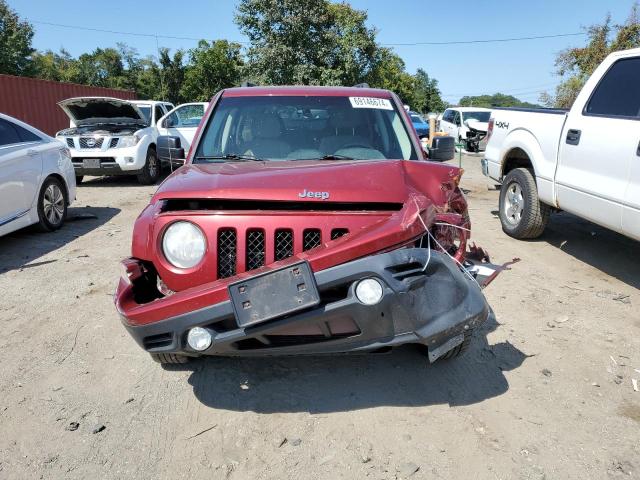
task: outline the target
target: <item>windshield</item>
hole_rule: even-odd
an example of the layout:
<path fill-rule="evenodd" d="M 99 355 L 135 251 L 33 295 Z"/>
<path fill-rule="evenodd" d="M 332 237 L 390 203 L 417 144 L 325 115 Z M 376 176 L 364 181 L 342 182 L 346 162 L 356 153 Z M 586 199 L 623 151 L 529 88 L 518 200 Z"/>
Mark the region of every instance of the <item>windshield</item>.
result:
<path fill-rule="evenodd" d="M 425 122 L 422 118 L 417 115 L 412 115 L 410 116 L 413 123 L 425 123 Z"/>
<path fill-rule="evenodd" d="M 201 163 L 239 157 L 276 161 L 314 159 L 338 160 L 347 159 L 365 160 L 380 159 L 417 159 L 417 155 L 400 115 L 391 101 L 386 99 L 357 97 L 321 96 L 255 96 L 251 97 L 223 97 L 219 102 L 204 132 L 195 154 L 193 163 Z"/>
<path fill-rule="evenodd" d="M 138 104 L 137 106 L 138 108 L 141 112 L 142 113 L 146 123 L 150 125 L 151 119 L 151 106 L 149 105 L 142 105 Z"/>
<path fill-rule="evenodd" d="M 470 111 L 466 112 L 463 112 L 464 121 L 473 119 L 482 122 L 488 122 L 490 118 L 491 112 L 483 111 Z"/>

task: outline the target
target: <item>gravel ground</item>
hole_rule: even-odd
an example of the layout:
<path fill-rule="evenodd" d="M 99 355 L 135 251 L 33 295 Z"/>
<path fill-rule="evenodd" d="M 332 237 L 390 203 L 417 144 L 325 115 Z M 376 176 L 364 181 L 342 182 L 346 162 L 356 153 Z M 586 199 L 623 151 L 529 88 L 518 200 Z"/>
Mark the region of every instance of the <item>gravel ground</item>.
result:
<path fill-rule="evenodd" d="M 464 188 L 468 191 L 475 241 L 489 250 L 496 264 L 521 258 L 485 291 L 496 315 L 475 336 L 470 352 L 458 360 L 432 365 L 414 348 L 402 348 L 386 355 L 266 359 L 210 359 L 194 362 L 187 368 L 164 370 L 141 351 L 121 326 L 111 301 L 122 257 L 128 255 L 133 221 L 155 190 L 126 179 L 92 179 L 80 186 L 72 214 L 91 213 L 98 219 L 75 220 L 53 235 L 21 231 L 0 239 L 0 479 L 173 478 L 450 479 L 454 478 L 531 479 L 639 478 L 640 474 L 640 392 L 633 391 L 632 378 L 640 379 L 640 250 L 637 243 L 564 213 L 554 216 L 543 238 L 523 243 L 503 235 L 495 212 L 498 194 L 481 176 L 478 157 L 464 156 Z"/>

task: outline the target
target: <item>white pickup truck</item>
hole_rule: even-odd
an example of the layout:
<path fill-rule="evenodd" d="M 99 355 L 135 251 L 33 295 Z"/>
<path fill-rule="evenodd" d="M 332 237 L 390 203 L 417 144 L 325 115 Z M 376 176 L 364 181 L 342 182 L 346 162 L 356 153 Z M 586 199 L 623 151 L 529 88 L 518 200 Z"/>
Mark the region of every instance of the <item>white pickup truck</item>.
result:
<path fill-rule="evenodd" d="M 612 53 L 607 57 L 588 80 L 569 111 L 538 109 L 495 109 L 489 124 L 489 139 L 482 165 L 484 174 L 502 184 L 499 203 L 499 214 L 504 232 L 517 239 L 535 238 L 541 235 L 553 210 L 563 210 L 640 241 L 640 48 Z"/>

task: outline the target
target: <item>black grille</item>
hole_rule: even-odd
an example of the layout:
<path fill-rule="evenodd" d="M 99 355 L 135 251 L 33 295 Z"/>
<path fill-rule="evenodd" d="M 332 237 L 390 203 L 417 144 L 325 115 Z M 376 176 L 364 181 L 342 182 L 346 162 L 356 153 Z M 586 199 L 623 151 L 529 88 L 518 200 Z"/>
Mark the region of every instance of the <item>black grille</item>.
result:
<path fill-rule="evenodd" d="M 265 235 L 263 230 L 248 230 L 246 238 L 246 270 L 252 270 L 265 265 Z"/>
<path fill-rule="evenodd" d="M 173 338 L 172 333 L 163 333 L 155 335 L 148 336 L 143 339 L 143 345 L 147 350 L 164 347 L 171 345 Z"/>
<path fill-rule="evenodd" d="M 290 230 L 277 230 L 275 234 L 275 260 L 282 260 L 292 256 L 293 254 L 293 232 Z"/>
<path fill-rule="evenodd" d="M 102 148 L 103 138 L 84 137 L 80 137 L 80 148 L 86 149 L 95 148 Z"/>
<path fill-rule="evenodd" d="M 109 148 L 115 148 L 118 143 L 119 138 L 111 138 L 109 146 Z"/>
<path fill-rule="evenodd" d="M 303 235 L 303 250 L 306 251 L 318 247 L 321 243 L 321 233 L 319 229 L 305 229 Z"/>
<path fill-rule="evenodd" d="M 220 229 L 218 232 L 218 278 L 226 278 L 235 275 L 236 271 L 236 249 L 237 239 L 235 230 L 231 229 Z"/>
<path fill-rule="evenodd" d="M 66 138 L 66 142 L 68 147 L 71 148 L 75 148 L 74 141 L 72 138 Z"/>
<path fill-rule="evenodd" d="M 348 229 L 340 228 L 336 228 L 331 231 L 331 240 L 334 240 L 348 234 Z"/>

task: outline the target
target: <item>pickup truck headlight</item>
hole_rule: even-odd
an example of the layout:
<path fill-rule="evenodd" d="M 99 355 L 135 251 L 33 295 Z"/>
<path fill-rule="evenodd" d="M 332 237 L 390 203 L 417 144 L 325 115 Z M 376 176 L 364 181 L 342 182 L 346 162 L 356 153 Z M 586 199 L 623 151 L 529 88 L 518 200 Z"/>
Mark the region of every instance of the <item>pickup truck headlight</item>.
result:
<path fill-rule="evenodd" d="M 117 148 L 123 148 L 132 147 L 136 145 L 140 141 L 140 137 L 137 133 L 133 135 L 120 137 L 120 138 L 116 147 Z"/>
<path fill-rule="evenodd" d="M 165 231 L 162 242 L 162 249 L 165 257 L 170 263 L 176 267 L 185 269 L 194 267 L 203 259 L 206 249 L 206 241 L 205 236 L 201 229 L 191 222 L 185 221 L 177 221 L 169 226 Z"/>

